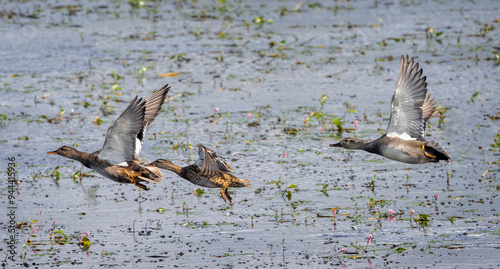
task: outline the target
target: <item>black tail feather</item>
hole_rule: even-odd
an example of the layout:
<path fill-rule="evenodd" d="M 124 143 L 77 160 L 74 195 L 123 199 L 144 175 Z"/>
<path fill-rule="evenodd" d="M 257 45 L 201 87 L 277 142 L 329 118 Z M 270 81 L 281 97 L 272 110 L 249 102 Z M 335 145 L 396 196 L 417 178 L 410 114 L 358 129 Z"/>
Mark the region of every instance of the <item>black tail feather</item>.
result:
<path fill-rule="evenodd" d="M 437 157 L 434 160 L 437 162 L 441 160 L 445 161 L 449 163 L 450 163 L 451 159 L 450 155 L 447 153 L 445 149 L 440 146 L 437 142 L 432 141 L 428 141 L 425 145 L 425 152 Z"/>

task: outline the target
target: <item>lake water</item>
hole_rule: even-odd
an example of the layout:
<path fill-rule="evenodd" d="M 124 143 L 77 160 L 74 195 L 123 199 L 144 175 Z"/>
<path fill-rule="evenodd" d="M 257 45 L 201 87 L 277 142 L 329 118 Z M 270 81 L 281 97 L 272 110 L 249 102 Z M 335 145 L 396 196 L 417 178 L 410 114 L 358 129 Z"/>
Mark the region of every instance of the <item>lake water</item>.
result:
<path fill-rule="evenodd" d="M 0 9 L 0 145 L 2 152 L 1 205 L 2 251 L 15 250 L 2 263 L 6 268 L 59 266 L 76 268 L 129 267 L 145 268 L 160 267 L 318 267 L 377 268 L 384 267 L 493 268 L 500 263 L 499 141 L 500 137 L 499 1 L 274 1 L 133 1 L 52 2 L 48 1 L 5 2 Z M 165 170 L 163 181 L 139 193 L 136 186 L 117 184 L 84 167 L 80 178 L 81 163 L 45 153 L 65 144 L 90 153 L 102 147 L 107 129 L 136 94 L 144 98 L 167 83 L 172 87 L 162 111 L 148 131 L 140 161 L 164 158 L 183 166 L 193 163 L 196 157 L 195 145 L 201 143 L 217 152 L 235 168 L 234 176 L 251 180 L 252 188 L 230 189 L 234 205 L 223 203 L 217 188 L 195 193 L 197 187 Z M 440 114 L 430 119 L 429 140 L 435 140 L 452 155 L 452 164 L 408 165 L 363 152 L 336 149 L 328 146 L 346 136 L 374 139 L 383 134 L 389 121 L 390 103 L 399 70 L 401 54 L 416 58 L 427 77 L 428 91 L 438 102 Z M 15 162 L 19 184 L 9 198 L 8 165 Z M 92 243 L 88 249 L 78 244 L 83 235 Z M 15 215 L 17 224 L 9 228 L 10 216 Z"/>

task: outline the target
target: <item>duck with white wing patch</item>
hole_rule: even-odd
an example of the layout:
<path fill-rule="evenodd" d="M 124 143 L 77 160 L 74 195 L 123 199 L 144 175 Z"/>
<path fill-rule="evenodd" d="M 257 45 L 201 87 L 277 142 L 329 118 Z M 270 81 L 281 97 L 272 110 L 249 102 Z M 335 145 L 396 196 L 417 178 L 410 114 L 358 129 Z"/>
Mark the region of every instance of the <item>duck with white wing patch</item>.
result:
<path fill-rule="evenodd" d="M 113 124 L 107 131 L 106 138 L 102 149 L 92 153 L 81 152 L 69 146 L 63 146 L 54 151 L 46 152 L 49 154 L 54 154 L 79 161 L 85 166 L 96 171 L 101 175 L 107 178 L 120 183 L 132 183 L 141 188 L 146 190 L 148 189 L 142 182 L 146 181 L 156 183 L 161 182 L 162 175 L 159 169 L 155 167 L 144 167 L 139 164 L 138 157 L 143 145 L 146 128 L 151 124 L 160 111 L 170 87 L 166 85 L 159 90 L 155 92 L 144 101 L 136 96 Z"/>
<path fill-rule="evenodd" d="M 413 65 L 414 59 L 409 60 L 407 55 L 406 57 L 402 57 L 400 71 L 398 78 L 395 92 L 392 98 L 391 107 L 391 115 L 386 134 L 375 140 L 362 140 L 348 137 L 341 140 L 340 142 L 329 145 L 332 147 L 339 147 L 350 149 L 363 150 L 372 153 L 378 154 L 393 160 L 411 164 L 419 164 L 431 162 L 438 162 L 442 160 L 450 163 L 450 156 L 443 148 L 433 141 L 426 141 L 424 137 L 426 131 L 426 124 L 429 119 L 436 111 L 436 103 L 434 99 L 430 99 L 430 94 L 426 98 L 427 90 L 426 76 L 422 77 L 422 69 L 419 69 L 419 63 Z"/>

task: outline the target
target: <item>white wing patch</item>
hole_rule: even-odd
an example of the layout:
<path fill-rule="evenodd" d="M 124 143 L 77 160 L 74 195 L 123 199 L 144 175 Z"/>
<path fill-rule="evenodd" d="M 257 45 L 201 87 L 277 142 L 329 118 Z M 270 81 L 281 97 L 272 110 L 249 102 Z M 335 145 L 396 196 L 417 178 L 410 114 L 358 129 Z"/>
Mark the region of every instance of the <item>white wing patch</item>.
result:
<path fill-rule="evenodd" d="M 135 140 L 135 148 L 134 155 L 137 156 L 138 156 L 141 151 L 142 147 L 142 145 L 141 141 L 137 138 Z"/>
<path fill-rule="evenodd" d="M 404 132 L 402 133 L 404 134 L 400 134 L 395 132 L 391 132 L 387 134 L 387 137 L 392 137 L 399 138 L 403 140 L 417 140 L 417 138 L 415 138 L 411 137 L 408 133 Z"/>

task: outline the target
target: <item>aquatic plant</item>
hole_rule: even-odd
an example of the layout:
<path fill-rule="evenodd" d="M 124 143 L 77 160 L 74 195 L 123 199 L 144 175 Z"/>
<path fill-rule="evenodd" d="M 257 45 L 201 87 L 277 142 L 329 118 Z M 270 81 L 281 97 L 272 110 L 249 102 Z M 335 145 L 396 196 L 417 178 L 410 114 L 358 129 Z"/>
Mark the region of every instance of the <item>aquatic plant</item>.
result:
<path fill-rule="evenodd" d="M 418 214 L 418 215 L 415 219 L 415 220 L 419 225 L 420 226 L 428 226 L 429 219 L 430 215 L 426 214 Z"/>
<path fill-rule="evenodd" d="M 493 139 L 494 143 L 491 146 L 496 149 L 500 148 L 500 131 L 498 131 L 496 135 L 495 135 Z"/>
<path fill-rule="evenodd" d="M 438 126 L 437 128 L 443 128 L 442 125 L 446 122 L 445 119 L 446 117 L 447 119 L 447 114 L 449 111 L 449 107 L 443 107 L 440 103 L 439 105 L 436 110 L 438 110 L 437 111 L 436 115 L 439 117 Z"/>
<path fill-rule="evenodd" d="M 344 248 L 342 249 L 337 253 L 333 255 L 334 258 L 338 256 L 338 255 L 347 251 L 347 248 Z"/>
<path fill-rule="evenodd" d="M 138 69 L 140 70 L 137 71 L 137 75 L 133 77 L 137 78 L 138 82 L 138 83 L 140 86 L 144 86 L 143 82 L 146 77 L 146 72 L 151 69 L 153 68 L 153 63 L 149 63 L 151 64 L 148 66 L 144 66 Z"/>
<path fill-rule="evenodd" d="M 271 24 L 275 21 L 271 19 L 264 19 L 264 17 L 262 16 L 258 16 L 253 19 L 253 23 L 259 26 L 259 28 L 263 26 L 263 24 L 267 23 L 270 24 Z"/>
<path fill-rule="evenodd" d="M 90 236 L 90 231 L 89 231 L 84 235 L 81 234 L 79 230 L 80 240 L 77 244 L 81 249 L 86 251 L 87 250 L 90 248 L 91 243 L 88 237 Z"/>
<path fill-rule="evenodd" d="M 429 40 L 434 40 L 438 43 L 441 44 L 442 42 L 441 38 L 438 38 L 443 34 L 442 30 L 441 32 L 435 32 L 434 28 L 430 27 L 428 27 L 426 33 L 426 38 Z"/>

